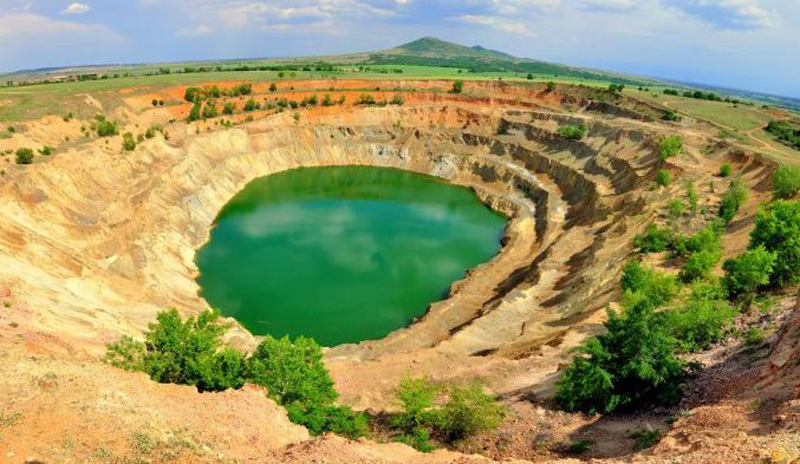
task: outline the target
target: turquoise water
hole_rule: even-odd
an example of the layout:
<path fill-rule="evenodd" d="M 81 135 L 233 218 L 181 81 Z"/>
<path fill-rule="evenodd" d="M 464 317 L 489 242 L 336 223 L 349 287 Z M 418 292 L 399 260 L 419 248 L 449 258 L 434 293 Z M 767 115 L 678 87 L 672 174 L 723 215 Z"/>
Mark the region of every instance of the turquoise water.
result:
<path fill-rule="evenodd" d="M 506 219 L 490 210 L 468 189 L 448 184 L 436 178 L 394 169 L 352 166 L 296 169 L 257 179 L 233 198 L 220 212 L 208 243 L 196 256 L 203 297 L 224 314 L 235 318 L 254 334 L 312 336 L 323 346 L 378 339 L 422 316 L 430 303 L 444 299 L 451 283 L 463 277 L 466 270 L 487 261 L 498 252 Z"/>

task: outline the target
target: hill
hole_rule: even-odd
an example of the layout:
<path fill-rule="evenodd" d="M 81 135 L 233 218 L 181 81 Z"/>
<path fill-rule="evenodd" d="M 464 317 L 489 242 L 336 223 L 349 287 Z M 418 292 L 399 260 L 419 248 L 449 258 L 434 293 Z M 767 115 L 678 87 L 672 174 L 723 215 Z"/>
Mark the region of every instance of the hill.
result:
<path fill-rule="evenodd" d="M 367 54 L 365 63 L 377 65 L 412 65 L 452 67 L 463 68 L 471 72 L 515 72 L 602 81 L 638 85 L 645 83 L 644 79 L 542 61 L 515 57 L 505 53 L 485 48 L 479 45 L 469 47 L 431 37 L 425 37 L 406 44 L 386 50 Z"/>

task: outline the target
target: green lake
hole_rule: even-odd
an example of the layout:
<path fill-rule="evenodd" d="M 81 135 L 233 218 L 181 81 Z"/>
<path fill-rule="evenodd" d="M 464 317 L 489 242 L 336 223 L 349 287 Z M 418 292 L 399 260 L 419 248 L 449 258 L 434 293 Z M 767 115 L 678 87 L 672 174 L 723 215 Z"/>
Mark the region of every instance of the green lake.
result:
<path fill-rule="evenodd" d="M 444 299 L 452 282 L 463 278 L 467 270 L 491 259 L 499 251 L 506 218 L 490 210 L 467 188 L 452 185 L 433 177 L 394 169 L 350 166 L 296 169 L 256 179 L 230 201 L 216 219 L 209 241 L 196 256 L 202 296 L 223 314 L 235 318 L 254 334 L 311 336 L 324 346 L 379 339 L 421 317 L 431 303 Z"/>

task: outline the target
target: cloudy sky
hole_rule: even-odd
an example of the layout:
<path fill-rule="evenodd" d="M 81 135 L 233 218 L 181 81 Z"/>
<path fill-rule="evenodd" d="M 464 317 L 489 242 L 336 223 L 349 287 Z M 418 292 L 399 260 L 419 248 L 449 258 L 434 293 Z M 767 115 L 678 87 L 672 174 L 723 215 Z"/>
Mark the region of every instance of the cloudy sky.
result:
<path fill-rule="evenodd" d="M 375 50 L 394 46 L 426 35 L 470 45 L 479 44 L 524 57 L 739 88 L 800 97 L 800 0 L 264 0 L 82 0 L 75 2 L 56 0 L 0 0 L 0 71 L 60 65 L 168 61 L 195 59 L 293 56 Z"/>

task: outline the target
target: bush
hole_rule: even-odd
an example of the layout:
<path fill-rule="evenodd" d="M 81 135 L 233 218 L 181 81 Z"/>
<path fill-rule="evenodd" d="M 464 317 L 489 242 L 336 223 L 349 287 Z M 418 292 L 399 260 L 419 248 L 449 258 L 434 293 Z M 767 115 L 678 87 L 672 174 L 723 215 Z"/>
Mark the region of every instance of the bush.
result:
<path fill-rule="evenodd" d="M 689 283 L 701 279 L 706 279 L 710 277 L 714 268 L 721 258 L 721 250 L 703 250 L 691 254 L 687 262 L 681 271 L 679 275 L 682 281 Z"/>
<path fill-rule="evenodd" d="M 680 397 L 681 383 L 684 377 L 685 363 L 676 356 L 677 340 L 670 334 L 662 316 L 656 313 L 652 302 L 642 299 L 621 314 L 608 310 L 609 319 L 605 324 L 607 333 L 590 339 L 583 345 L 557 385 L 557 401 L 566 411 L 581 411 L 591 414 L 599 412 L 608 413 L 637 406 L 644 403 L 672 403 Z"/>
<path fill-rule="evenodd" d="M 203 94 L 202 90 L 196 87 L 188 87 L 185 91 L 184 98 L 187 102 L 196 103 L 200 100 Z"/>
<path fill-rule="evenodd" d="M 190 111 L 189 116 L 188 118 L 189 122 L 196 121 L 200 119 L 201 119 L 201 103 L 199 102 L 195 102 L 192 107 Z"/>
<path fill-rule="evenodd" d="M 757 213 L 755 219 L 755 228 L 751 233 L 749 249 L 754 250 L 761 246 L 766 250 L 775 254 L 775 261 L 770 280 L 771 284 L 781 287 L 796 283 L 800 278 L 800 201 L 778 200 L 760 209 Z"/>
<path fill-rule="evenodd" d="M 400 106 L 404 104 L 404 100 L 403 96 L 399 94 L 395 94 L 390 102 L 390 104 Z"/>
<path fill-rule="evenodd" d="M 747 198 L 747 192 L 738 179 L 731 183 L 728 190 L 723 196 L 719 211 L 719 217 L 723 219 L 727 223 L 731 222 L 738 212 L 741 206 Z"/>
<path fill-rule="evenodd" d="M 16 152 L 16 164 L 30 164 L 33 162 L 34 154 L 33 150 L 28 148 L 19 148 Z"/>
<path fill-rule="evenodd" d="M 323 362 L 321 349 L 315 341 L 309 338 L 299 337 L 293 342 L 287 337 L 277 339 L 267 336 L 247 361 L 247 377 L 249 381 L 266 387 L 271 397 L 286 408 L 292 421 L 307 427 L 311 433 L 316 435 L 329 431 L 352 437 L 363 435 L 367 419 L 362 415 L 353 413 L 349 408 L 339 407 L 334 404 L 338 396 L 333 386 L 333 382 Z"/>
<path fill-rule="evenodd" d="M 334 102 L 330 94 L 325 94 L 322 100 L 322 106 L 327 107 L 333 106 Z"/>
<path fill-rule="evenodd" d="M 708 348 L 723 337 L 730 327 L 733 319 L 738 312 L 726 302 L 716 298 L 724 292 L 719 292 L 710 296 L 702 286 L 709 284 L 697 283 L 694 286 L 701 286 L 699 291 L 693 290 L 687 302 L 682 306 L 665 312 L 670 333 L 677 339 L 681 350 L 687 352 L 697 352 Z"/>
<path fill-rule="evenodd" d="M 278 89 L 276 83 L 271 83 L 269 87 L 269 91 L 273 93 L 277 91 Z"/>
<path fill-rule="evenodd" d="M 358 104 L 361 105 L 375 105 L 376 103 L 375 97 L 369 94 L 363 94 L 359 96 L 358 100 Z"/>
<path fill-rule="evenodd" d="M 725 163 L 720 166 L 719 175 L 719 176 L 724 178 L 729 177 L 732 173 L 732 167 L 730 163 Z"/>
<path fill-rule="evenodd" d="M 726 274 L 723 282 L 731 298 L 735 298 L 742 295 L 748 295 L 754 293 L 758 288 L 769 284 L 776 258 L 775 254 L 765 249 L 762 244 L 757 247 L 747 251 L 736 258 L 727 260 L 723 265 Z"/>
<path fill-rule="evenodd" d="M 547 84 L 546 88 L 547 92 L 552 92 L 556 90 L 556 83 L 552 81 L 549 81 Z"/>
<path fill-rule="evenodd" d="M 128 132 L 123 135 L 123 139 L 122 146 L 125 151 L 131 151 L 135 150 L 137 144 L 134 138 L 132 133 Z"/>
<path fill-rule="evenodd" d="M 432 432 L 442 440 L 450 442 L 462 439 L 482 431 L 496 428 L 505 416 L 506 410 L 493 396 L 485 394 L 479 384 L 442 388 L 424 379 L 403 379 L 397 391 L 397 398 L 402 411 L 391 418 L 390 425 L 402 433 L 395 440 L 411 445 L 421 451 L 430 451 L 434 448 L 430 441 Z M 434 406 L 440 394 L 448 398 L 441 407 Z"/>
<path fill-rule="evenodd" d="M 670 218 L 674 220 L 680 218 L 684 214 L 686 207 L 685 203 L 682 200 L 676 199 L 669 202 L 668 207 L 669 214 Z"/>
<path fill-rule="evenodd" d="M 657 172 L 655 177 L 655 181 L 658 186 L 664 187 L 669 186 L 671 182 L 671 176 L 669 171 L 661 169 Z"/>
<path fill-rule="evenodd" d="M 634 246 L 639 249 L 642 253 L 655 253 L 662 252 L 672 245 L 675 233 L 671 229 L 665 228 L 660 228 L 654 224 L 649 224 L 646 228 L 644 234 L 637 234 L 634 239 Z"/>
<path fill-rule="evenodd" d="M 236 106 L 234 102 L 226 102 L 223 108 L 223 114 L 230 115 L 231 115 L 235 112 Z"/>
<path fill-rule="evenodd" d="M 624 265 L 621 281 L 621 287 L 625 293 L 624 300 L 631 304 L 636 300 L 643 298 L 649 301 L 655 306 L 660 306 L 669 302 L 677 294 L 678 290 L 677 284 L 674 278 L 665 274 L 656 271 L 645 266 L 640 261 L 632 260 Z"/>
<path fill-rule="evenodd" d="M 559 127 L 557 131 L 558 134 L 565 139 L 570 140 L 579 140 L 583 138 L 586 134 L 588 129 L 584 124 L 579 124 L 581 125 L 575 126 L 570 125 Z"/>
<path fill-rule="evenodd" d="M 774 193 L 777 198 L 787 199 L 793 197 L 800 189 L 800 166 L 788 165 L 781 165 L 775 172 L 773 177 Z"/>
<path fill-rule="evenodd" d="M 467 386 L 450 388 L 449 399 L 442 408 L 438 420 L 438 427 L 447 440 L 453 441 L 462 439 L 482 431 L 494 429 L 499 426 L 505 415 L 505 408 L 496 401 L 495 397 L 484 393 L 479 384 L 472 384 Z"/>
<path fill-rule="evenodd" d="M 208 100 L 203 108 L 202 115 L 204 119 L 214 118 L 218 116 L 218 111 L 216 106 L 216 102 L 212 100 Z"/>
<path fill-rule="evenodd" d="M 123 336 L 121 339 L 107 346 L 107 352 L 104 359 L 107 363 L 115 367 L 130 371 L 144 371 L 144 358 L 146 351 L 144 343 L 136 340 L 129 336 Z"/>
<path fill-rule="evenodd" d="M 258 109 L 258 104 L 253 98 L 247 100 L 244 106 L 244 111 L 246 112 L 250 112 Z"/>
<path fill-rule="evenodd" d="M 47 156 L 52 155 L 55 149 L 52 147 L 47 145 L 38 150 L 41 155 Z"/>
<path fill-rule="evenodd" d="M 690 181 L 686 185 L 686 189 L 687 197 L 689 204 L 689 209 L 693 214 L 697 212 L 698 206 L 699 196 L 695 188 L 694 183 Z"/>
<path fill-rule="evenodd" d="M 670 136 L 662 137 L 659 142 L 661 159 L 665 161 L 669 158 L 677 155 L 682 152 L 684 143 L 682 137 L 677 135 L 675 136 Z"/>
<path fill-rule="evenodd" d="M 113 136 L 118 134 L 117 124 L 107 119 L 103 119 L 97 122 L 96 130 L 99 137 L 104 137 Z"/>
<path fill-rule="evenodd" d="M 464 82 L 462 81 L 457 81 L 453 83 L 452 89 L 452 93 L 456 94 L 460 94 L 463 92 L 464 86 Z"/>

